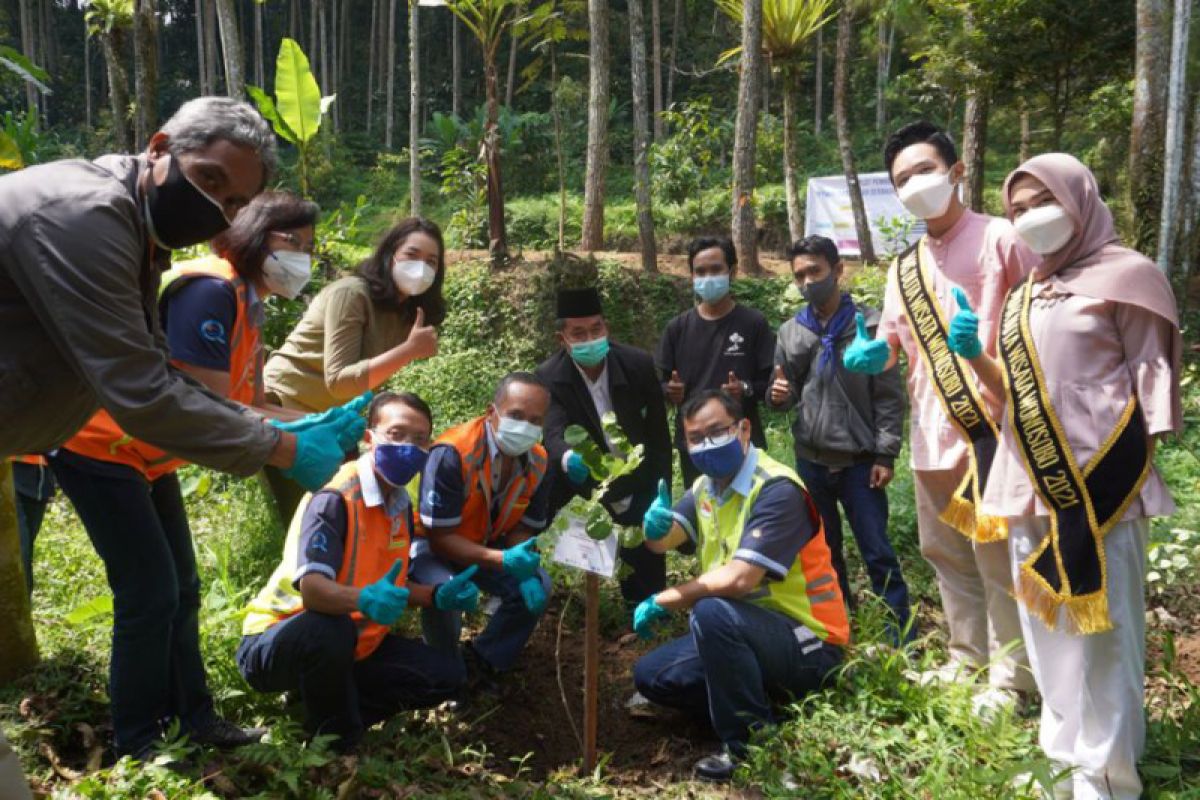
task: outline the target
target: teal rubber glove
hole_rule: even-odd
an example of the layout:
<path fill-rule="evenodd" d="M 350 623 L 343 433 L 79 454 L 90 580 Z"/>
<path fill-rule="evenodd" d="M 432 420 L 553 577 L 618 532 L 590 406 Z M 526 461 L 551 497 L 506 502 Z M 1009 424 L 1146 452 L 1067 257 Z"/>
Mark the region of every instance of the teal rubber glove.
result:
<path fill-rule="evenodd" d="M 845 350 L 843 356 L 843 363 L 848 371 L 873 375 L 882 373 L 890 357 L 890 347 L 886 341 L 873 339 L 869 336 L 863 315 L 860 311 L 856 316 L 857 335 L 854 341 Z"/>
<path fill-rule="evenodd" d="M 540 555 L 536 549 L 537 537 L 533 537 L 518 545 L 504 550 L 502 560 L 504 572 L 522 581 L 534 575 L 540 566 Z"/>
<path fill-rule="evenodd" d="M 633 624 L 635 633 L 642 639 L 648 639 L 652 637 L 654 627 L 660 622 L 670 617 L 670 612 L 657 603 L 655 596 L 651 595 L 641 602 L 635 610 Z"/>
<path fill-rule="evenodd" d="M 977 358 L 983 352 L 983 346 L 978 334 L 979 320 L 977 316 L 972 310 L 969 302 L 962 289 L 955 287 L 953 291 L 953 295 L 960 309 L 953 318 L 950 324 L 948 334 L 948 345 L 950 350 L 956 354 L 968 360 Z"/>
<path fill-rule="evenodd" d="M 369 404 L 373 397 L 373 392 L 368 391 L 345 404 L 333 407 L 323 412 L 309 414 L 298 419 L 290 421 L 270 420 L 270 424 L 280 429 L 293 433 L 297 433 L 333 422 L 343 422 L 346 415 L 360 416 L 362 412 Z"/>
<path fill-rule="evenodd" d="M 528 611 L 534 615 L 541 615 L 546 607 L 548 599 L 539 575 L 534 575 L 520 582 L 519 589 L 524 603 Z"/>
<path fill-rule="evenodd" d="M 473 564 L 449 580 L 438 586 L 434 593 L 434 606 L 439 610 L 450 610 L 473 611 L 478 607 L 479 597 L 479 588 L 470 580 L 478 569 L 478 564 Z"/>
<path fill-rule="evenodd" d="M 670 491 L 664 479 L 660 479 L 656 498 L 646 512 L 643 519 L 643 527 L 645 535 L 648 540 L 656 541 L 665 537 L 674 523 L 674 517 L 672 511 Z"/>
<path fill-rule="evenodd" d="M 409 589 L 394 585 L 404 563 L 397 559 L 383 578 L 363 588 L 358 596 L 357 605 L 360 611 L 371 620 L 383 625 L 390 626 L 401 617 L 408 604 Z"/>
<path fill-rule="evenodd" d="M 579 485 L 584 484 L 590 475 L 590 471 L 580 455 L 576 452 L 572 450 L 569 454 L 566 461 L 566 471 L 568 479 L 574 484 Z"/>
<path fill-rule="evenodd" d="M 338 426 L 333 423 L 296 433 L 296 454 L 291 466 L 281 471 L 284 476 L 298 483 L 311 493 L 321 489 L 333 476 L 344 461 L 346 449 L 341 444 Z"/>

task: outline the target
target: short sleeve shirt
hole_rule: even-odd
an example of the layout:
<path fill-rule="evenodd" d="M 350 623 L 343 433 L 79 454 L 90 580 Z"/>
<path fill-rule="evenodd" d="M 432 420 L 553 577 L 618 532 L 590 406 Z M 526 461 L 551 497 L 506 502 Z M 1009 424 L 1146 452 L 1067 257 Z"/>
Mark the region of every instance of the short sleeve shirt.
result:
<path fill-rule="evenodd" d="M 457 449 L 447 443 L 433 446 L 422 474 L 419 511 L 422 524 L 430 529 L 447 529 L 456 527 L 462 523 L 462 513 L 469 489 L 463 485 L 461 457 Z M 541 531 L 546 527 L 549 495 L 548 489 L 549 481 L 543 478 L 534 492 L 521 523 L 532 530 Z M 493 498 L 502 496 L 507 487 L 502 487 Z M 497 509 L 492 508 L 493 517 Z M 524 468 L 524 458 L 520 464 Z"/>
<path fill-rule="evenodd" d="M 171 358 L 189 365 L 226 372 L 231 370 L 231 338 L 237 317 L 237 299 L 235 290 L 227 281 L 214 277 L 194 277 L 170 294 L 169 300 L 162 304 L 162 325 L 166 335 Z"/>

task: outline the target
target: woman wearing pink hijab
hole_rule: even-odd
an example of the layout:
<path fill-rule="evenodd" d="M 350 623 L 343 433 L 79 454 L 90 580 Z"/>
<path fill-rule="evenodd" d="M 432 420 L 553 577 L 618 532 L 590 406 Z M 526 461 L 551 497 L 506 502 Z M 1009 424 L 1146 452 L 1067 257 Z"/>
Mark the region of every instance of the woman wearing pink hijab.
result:
<path fill-rule="evenodd" d="M 1055 153 L 1032 158 L 1007 177 L 1003 193 L 1008 215 L 1023 240 L 1044 259 L 1027 281 L 1011 290 L 1002 313 L 995 362 L 982 355 L 971 362 L 984 381 L 1005 392 L 1007 409 L 983 504 L 983 513 L 1006 517 L 1023 631 L 1034 675 L 1043 700 L 1040 741 L 1047 755 L 1070 773 L 1055 790 L 1057 798 L 1138 798 L 1142 790 L 1136 766 L 1144 745 L 1144 573 L 1149 517 L 1174 514 L 1174 503 L 1152 463 L 1155 436 L 1182 428 L 1178 367 L 1182 347 L 1174 298 L 1167 279 L 1150 259 L 1118 244 L 1111 215 L 1089 170 L 1073 156 Z M 951 349 L 974 353 L 972 313 L 965 309 L 951 322 Z"/>

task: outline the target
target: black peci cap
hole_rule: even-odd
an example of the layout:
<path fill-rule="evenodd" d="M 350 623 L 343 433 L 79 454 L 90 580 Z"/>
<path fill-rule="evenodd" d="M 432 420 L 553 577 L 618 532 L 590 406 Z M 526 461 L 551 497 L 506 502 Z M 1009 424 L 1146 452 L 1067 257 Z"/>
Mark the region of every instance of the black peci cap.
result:
<path fill-rule="evenodd" d="M 561 289 L 557 292 L 556 301 L 556 318 L 563 319 L 589 317 L 603 314 L 602 302 L 599 292 L 593 287 L 578 289 Z"/>

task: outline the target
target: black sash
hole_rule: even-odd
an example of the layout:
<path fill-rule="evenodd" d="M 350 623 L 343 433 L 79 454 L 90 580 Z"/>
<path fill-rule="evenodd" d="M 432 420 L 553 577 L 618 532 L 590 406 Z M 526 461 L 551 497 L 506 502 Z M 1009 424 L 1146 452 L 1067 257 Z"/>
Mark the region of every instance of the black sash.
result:
<path fill-rule="evenodd" d="M 1107 581 L 1103 537 L 1117 524 L 1140 491 L 1151 467 L 1149 439 L 1136 395 L 1130 398 L 1117 425 L 1087 465 L 1080 471 L 1046 389 L 1046 383 L 1030 331 L 1029 316 L 1034 281 L 1028 280 L 1010 292 L 1002 311 L 999 348 L 1007 395 L 1007 413 L 1027 472 L 1039 496 L 1051 512 L 1051 530 L 1036 551 L 1021 565 L 1017 586 L 1017 597 L 1052 630 L 1056 627 L 1059 607 L 1065 605 L 1067 626 L 1074 633 L 1088 634 L 1111 630 L 1106 591 Z"/>
<path fill-rule="evenodd" d="M 1006 539 L 1007 527 L 1003 518 L 977 514 L 997 446 L 999 432 L 976 387 L 973 374 L 964 361 L 949 349 L 947 337 L 948 327 L 939 302 L 931 287 L 921 254 L 924 244 L 923 239 L 899 257 L 897 271 L 898 286 L 912 332 L 931 382 L 947 416 L 970 446 L 967 473 L 938 518 L 945 523 L 976 542 L 991 542 Z"/>

